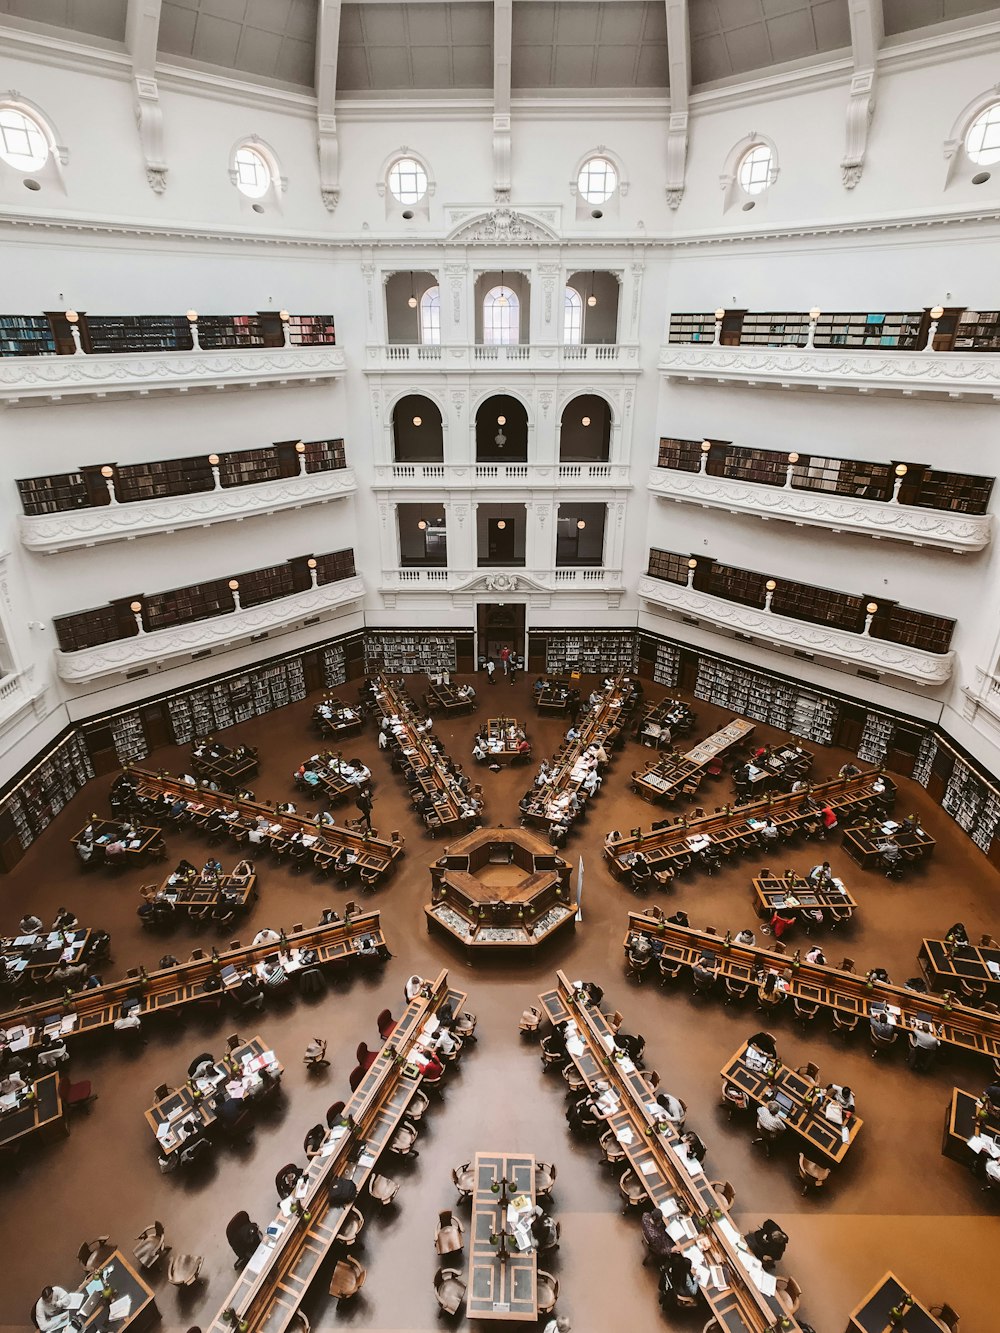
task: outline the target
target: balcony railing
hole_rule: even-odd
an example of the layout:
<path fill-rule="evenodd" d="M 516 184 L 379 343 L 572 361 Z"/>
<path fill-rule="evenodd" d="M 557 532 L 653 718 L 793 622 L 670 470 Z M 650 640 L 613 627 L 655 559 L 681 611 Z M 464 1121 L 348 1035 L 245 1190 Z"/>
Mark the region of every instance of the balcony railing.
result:
<path fill-rule="evenodd" d="M 935 471 L 913 463 L 879 463 L 742 448 L 720 441 L 662 439 L 658 467 L 651 471 L 647 487 L 662 499 L 713 507 L 837 531 L 846 531 L 946 548 L 959 552 L 982 549 L 991 539 L 991 518 L 986 511 L 993 485 L 993 478 Z"/>
<path fill-rule="evenodd" d="M 58 673 L 64 681 L 82 684 L 106 677 L 173 665 L 192 656 L 204 656 L 216 649 L 228 649 L 243 640 L 265 637 L 271 632 L 339 613 L 360 602 L 364 595 L 364 584 L 361 576 L 354 575 L 332 582 L 319 584 L 249 607 L 242 607 L 204 619 L 174 625 L 70 652 L 58 651 L 56 655 Z"/>
<path fill-rule="evenodd" d="M 412 370 L 422 364 L 435 369 L 494 369 L 510 366 L 526 370 L 639 370 L 639 348 L 637 344 L 517 344 L 501 345 L 473 344 L 433 345 L 405 344 L 368 345 L 366 368 L 370 371 Z"/>
<path fill-rule="evenodd" d="M 572 462 L 552 464 L 514 463 L 481 463 L 455 464 L 415 462 L 377 465 L 375 469 L 375 486 L 424 485 L 438 489 L 496 486 L 524 483 L 536 488 L 574 486 L 613 487 L 631 487 L 628 465 L 606 462 Z"/>
<path fill-rule="evenodd" d="M 382 572 L 380 590 L 387 605 L 394 605 L 396 596 L 425 594 L 432 597 L 444 593 L 454 595 L 456 604 L 465 605 L 465 598 L 481 592 L 521 593 L 530 605 L 547 606 L 552 596 L 575 593 L 584 598 L 586 604 L 592 604 L 595 598 L 609 607 L 617 606 L 625 592 L 621 570 L 607 567 L 574 567 L 544 568 L 425 568 L 389 569 Z"/>

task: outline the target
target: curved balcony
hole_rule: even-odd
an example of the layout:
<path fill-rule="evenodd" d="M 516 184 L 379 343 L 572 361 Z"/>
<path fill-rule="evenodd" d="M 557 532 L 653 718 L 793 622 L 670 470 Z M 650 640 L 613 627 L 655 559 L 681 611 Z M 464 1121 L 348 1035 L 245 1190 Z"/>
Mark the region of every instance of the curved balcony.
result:
<path fill-rule="evenodd" d="M 12 405 L 40 402 L 54 403 L 214 389 L 236 388 L 253 389 L 264 385 L 317 384 L 340 378 L 345 372 L 344 350 L 332 344 L 284 347 L 25 357 L 0 359 L 0 402 Z"/>
<path fill-rule="evenodd" d="M 379 487 L 403 486 L 407 488 L 427 487 L 436 491 L 488 487 L 506 488 L 512 485 L 521 485 L 541 489 L 586 487 L 591 488 L 631 488 L 630 469 L 626 464 L 593 461 L 544 464 L 523 462 L 515 463 L 490 462 L 451 464 L 422 462 L 383 464 L 376 465 L 374 486 Z"/>
<path fill-rule="evenodd" d="M 176 664 L 182 660 L 217 649 L 233 648 L 240 641 L 278 630 L 285 630 L 312 618 L 327 618 L 342 611 L 364 598 L 364 584 L 360 575 L 323 584 L 251 607 L 180 624 L 70 652 L 56 651 L 57 670 L 61 678 L 69 683 L 84 684 L 105 677 Z"/>
<path fill-rule="evenodd" d="M 756 484 L 743 480 L 657 467 L 651 470 L 648 489 L 662 500 L 694 504 L 803 525 L 821 527 L 827 531 L 856 533 L 878 539 L 891 539 L 951 550 L 958 553 L 983 549 L 990 542 L 992 517 L 899 504 L 895 501 L 872 501 L 829 492 Z"/>
<path fill-rule="evenodd" d="M 940 685 L 950 678 L 955 657 L 952 652 L 937 654 L 857 633 L 786 617 L 708 594 L 686 586 L 643 575 L 639 580 L 638 595 L 654 609 L 701 621 L 729 631 L 758 638 L 765 644 L 779 644 L 790 649 L 928 686 Z"/>
<path fill-rule="evenodd" d="M 442 595 L 448 595 L 454 607 L 471 607 L 482 593 L 514 594 L 516 599 L 535 607 L 548 607 L 555 595 L 562 605 L 574 603 L 574 597 L 580 605 L 617 607 L 625 593 L 620 569 L 589 567 L 559 567 L 545 570 L 517 568 L 506 570 L 497 569 L 407 568 L 382 570 L 380 591 L 387 607 L 394 607 L 398 598 L 405 597 L 409 603 L 422 598 L 429 607 L 441 606 Z"/>
<path fill-rule="evenodd" d="M 640 370 L 640 350 L 638 344 L 594 344 L 431 345 L 425 344 L 372 344 L 367 347 L 366 371 L 378 373 L 398 371 L 412 374 L 417 369 L 460 371 L 515 369 L 528 372 L 542 371 L 633 372 Z"/>
<path fill-rule="evenodd" d="M 680 344 L 660 347 L 659 370 L 667 380 L 789 389 L 806 388 L 911 397 L 924 396 L 971 401 L 1000 400 L 1000 359 L 996 355 L 978 354 L 864 350 L 783 347 L 767 348 Z"/>
<path fill-rule="evenodd" d="M 356 492 L 357 484 L 353 468 L 345 467 L 237 487 L 223 488 L 180 496 L 76 509 L 41 515 L 21 515 L 19 520 L 21 541 L 31 551 L 49 553 L 160 534 L 191 527 L 201 527 L 341 499 Z"/>

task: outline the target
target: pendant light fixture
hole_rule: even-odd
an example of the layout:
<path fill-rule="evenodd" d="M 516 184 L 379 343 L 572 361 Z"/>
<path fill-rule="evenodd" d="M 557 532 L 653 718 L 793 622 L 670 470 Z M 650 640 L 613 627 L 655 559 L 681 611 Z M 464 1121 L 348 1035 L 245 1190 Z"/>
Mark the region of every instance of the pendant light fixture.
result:
<path fill-rule="evenodd" d="M 413 271 L 410 271 L 411 283 L 411 292 L 407 303 L 410 309 L 415 309 L 418 303 L 415 294 L 414 288 Z"/>
<path fill-rule="evenodd" d="M 497 305 L 505 308 L 508 304 L 508 299 L 506 295 L 504 277 L 504 271 L 501 269 L 501 276 L 500 293 L 497 299 Z"/>
<path fill-rule="evenodd" d="M 594 282 L 595 274 L 593 270 L 592 273 L 590 288 L 590 292 L 587 298 L 587 305 L 591 308 L 595 307 L 597 303 L 597 298 L 594 292 Z"/>
<path fill-rule="evenodd" d="M 501 531 L 506 528 L 506 522 L 503 516 L 504 510 L 502 503 L 500 506 L 500 516 L 497 521 L 496 524 L 497 529 Z"/>

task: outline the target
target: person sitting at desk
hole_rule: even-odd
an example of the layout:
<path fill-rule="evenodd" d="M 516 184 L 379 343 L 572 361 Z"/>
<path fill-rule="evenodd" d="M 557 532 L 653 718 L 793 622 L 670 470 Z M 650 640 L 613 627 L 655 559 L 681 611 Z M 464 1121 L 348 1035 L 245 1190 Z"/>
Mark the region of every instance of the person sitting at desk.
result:
<path fill-rule="evenodd" d="M 717 964 L 712 954 L 704 952 L 692 968 L 692 979 L 697 989 L 706 990 L 714 984 L 717 976 Z"/>
<path fill-rule="evenodd" d="M 597 1112 L 596 1108 L 589 1094 L 583 1094 L 571 1102 L 566 1112 L 566 1118 L 572 1132 L 581 1137 L 594 1137 L 601 1126 L 603 1119 Z"/>
<path fill-rule="evenodd" d="M 845 1113 L 853 1113 L 855 1108 L 855 1099 L 852 1089 L 847 1085 L 839 1085 L 832 1083 L 826 1086 L 826 1093 L 830 1101 L 840 1106 Z"/>
<path fill-rule="evenodd" d="M 779 1113 L 781 1109 L 780 1104 L 776 1101 L 772 1101 L 764 1105 L 760 1106 L 757 1111 L 756 1120 L 757 1127 L 762 1131 L 762 1135 L 752 1140 L 754 1144 L 764 1142 L 768 1139 L 776 1139 L 787 1130 L 785 1121 Z"/>
<path fill-rule="evenodd" d="M 752 1035 L 748 1040 L 748 1046 L 773 1060 L 777 1060 L 776 1040 L 770 1032 L 762 1031 Z"/>
<path fill-rule="evenodd" d="M 838 824 L 837 816 L 829 804 L 825 804 L 820 811 L 820 819 L 823 829 L 823 837 L 837 828 Z"/>
<path fill-rule="evenodd" d="M 755 945 L 755 935 L 753 931 L 747 928 L 745 928 L 738 932 L 734 939 L 736 943 L 751 947 Z"/>
<path fill-rule="evenodd" d="M 21 919 L 19 925 L 19 930 L 21 935 L 31 935 L 39 933 L 43 930 L 43 922 L 39 917 L 30 913 L 26 913 Z"/>
<path fill-rule="evenodd" d="M 532 1235 L 539 1250 L 547 1250 L 553 1248 L 558 1242 L 558 1229 L 554 1220 L 539 1204 L 533 1210 L 531 1226 Z"/>
<path fill-rule="evenodd" d="M 860 768 L 851 761 L 847 761 L 838 771 L 838 776 L 843 779 L 850 779 L 854 777 L 859 776 L 861 772 Z"/>
<path fill-rule="evenodd" d="M 26 1087 L 27 1085 L 20 1072 L 12 1070 L 0 1078 L 0 1095 L 7 1096 L 18 1093 Z"/>
<path fill-rule="evenodd" d="M 664 1260 L 658 1287 L 658 1298 L 661 1308 L 666 1312 L 691 1308 L 700 1302 L 701 1291 L 690 1260 L 681 1250 L 682 1246 L 672 1247 Z M 682 1245 L 691 1245 L 690 1241 L 685 1241 Z"/>
<path fill-rule="evenodd" d="M 332 814 L 328 811 L 324 811 L 319 812 L 316 816 L 314 821 L 318 827 L 328 827 L 335 825 L 335 820 Z"/>
<path fill-rule="evenodd" d="M 651 957 L 653 951 L 651 941 L 644 933 L 634 933 L 629 939 L 627 949 L 630 959 L 640 963 L 645 961 Z"/>
<path fill-rule="evenodd" d="M 769 817 L 758 831 L 758 840 L 762 849 L 772 848 L 776 847 L 780 836 L 778 828 L 773 819 Z"/>
<path fill-rule="evenodd" d="M 950 927 L 944 938 L 947 943 L 964 946 L 969 944 L 969 939 L 965 925 L 961 922 L 957 922 Z"/>
<path fill-rule="evenodd" d="M 787 896 L 783 908 L 776 908 L 771 917 L 768 927 L 764 928 L 764 933 L 772 933 L 776 939 L 780 939 L 797 921 L 797 916 L 794 909 L 797 904 L 790 904 Z"/>
<path fill-rule="evenodd" d="M 255 946 L 280 943 L 281 937 L 280 933 L 270 928 L 262 928 L 257 934 L 251 943 Z"/>
<path fill-rule="evenodd" d="M 526 758 L 530 756 L 532 747 L 527 738 L 522 736 L 517 745 L 517 754 L 521 757 Z"/>
<path fill-rule="evenodd" d="M 88 972 L 87 966 L 82 963 L 71 963 L 67 961 L 60 961 L 53 970 L 51 974 L 51 980 L 63 987 L 72 987 L 82 982 Z"/>
<path fill-rule="evenodd" d="M 881 982 L 885 984 L 891 984 L 891 979 L 886 969 L 880 967 L 872 968 L 870 973 L 872 980 Z"/>
<path fill-rule="evenodd" d="M 815 946 L 806 953 L 805 962 L 821 965 L 825 965 L 826 961 L 824 952 L 819 946 Z"/>
<path fill-rule="evenodd" d="M 909 1035 L 909 1063 L 915 1072 L 923 1072 L 929 1068 L 941 1043 L 932 1025 L 924 1022 L 915 1022 Z"/>
<path fill-rule="evenodd" d="M 664 1091 L 656 1094 L 655 1100 L 663 1114 L 657 1116 L 660 1120 L 664 1119 L 676 1126 L 683 1125 L 686 1114 L 685 1109 L 681 1101 L 668 1092 Z"/>
<path fill-rule="evenodd" d="M 571 743 L 579 739 L 581 734 L 575 725 L 571 725 L 567 731 L 565 736 L 565 740 Z"/>
<path fill-rule="evenodd" d="M 668 923 L 678 925 L 686 928 L 690 928 L 690 921 L 687 913 L 680 908 L 676 913 L 667 918 Z"/>
<path fill-rule="evenodd" d="M 49 1285 L 44 1287 L 34 1306 L 33 1316 L 35 1325 L 42 1333 L 47 1333 L 64 1327 L 67 1321 L 66 1312 L 72 1308 L 70 1293 L 61 1287 Z"/>
<path fill-rule="evenodd" d="M 983 1099 L 988 1115 L 993 1119 L 1000 1119 L 1000 1082 L 996 1082 L 984 1088 Z"/>
<path fill-rule="evenodd" d="M 703 1164 L 707 1153 L 707 1147 L 698 1135 L 693 1131 L 688 1131 L 680 1136 L 679 1144 L 689 1159 Z"/>
<path fill-rule="evenodd" d="M 895 1039 L 896 1031 L 895 1025 L 891 1020 L 891 1016 L 885 1009 L 873 1010 L 870 1016 L 870 1028 L 874 1035 L 882 1041 L 891 1041 Z"/>
<path fill-rule="evenodd" d="M 195 788 L 198 785 L 195 777 L 189 774 L 183 773 L 179 775 L 179 781 L 180 781 Z"/>
<path fill-rule="evenodd" d="M 213 858 L 209 858 L 204 865 L 201 874 L 201 879 L 205 882 L 211 882 L 216 880 L 222 875 L 222 867 L 221 862 Z"/>
<path fill-rule="evenodd" d="M 817 890 L 824 887 L 832 881 L 832 874 L 831 867 L 829 862 L 825 861 L 816 865 L 808 872 L 807 879 L 811 887 Z"/>
<path fill-rule="evenodd" d="M 481 763 L 485 761 L 487 757 L 487 752 L 481 735 L 477 735 L 473 747 L 473 756 L 476 761 Z"/>

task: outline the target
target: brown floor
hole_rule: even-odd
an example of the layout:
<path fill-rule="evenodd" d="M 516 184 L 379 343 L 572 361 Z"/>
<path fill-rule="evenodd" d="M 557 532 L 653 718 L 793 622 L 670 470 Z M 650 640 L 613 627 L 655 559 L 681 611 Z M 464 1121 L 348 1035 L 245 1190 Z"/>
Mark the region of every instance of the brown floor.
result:
<path fill-rule="evenodd" d="M 337 1313 L 321 1275 L 304 1305 L 316 1326 L 346 1324 L 387 1333 L 440 1328 L 432 1287 L 435 1213 L 455 1202 L 449 1170 L 481 1149 L 524 1149 L 557 1164 L 556 1215 L 562 1222 L 562 1246 L 553 1265 L 563 1288 L 558 1308 L 580 1333 L 667 1326 L 656 1305 L 654 1272 L 642 1266 L 638 1223 L 619 1212 L 617 1191 L 594 1146 L 577 1144 L 565 1129 L 563 1081 L 541 1073 L 536 1048 L 518 1038 L 517 1019 L 558 967 L 599 982 L 632 1031 L 645 1033 L 649 1065 L 689 1107 L 689 1123 L 708 1142 L 710 1172 L 736 1186 L 736 1222 L 746 1230 L 768 1215 L 779 1219 L 792 1237 L 782 1270 L 796 1277 L 805 1293 L 801 1314 L 821 1333 L 841 1333 L 851 1308 L 887 1268 L 894 1270 L 925 1302 L 950 1301 L 962 1315 L 962 1333 L 984 1333 L 999 1326 L 992 1259 L 1000 1242 L 996 1205 L 963 1168 L 940 1155 L 941 1120 L 953 1083 L 980 1090 L 990 1070 L 950 1058 L 928 1075 L 913 1075 L 899 1055 L 872 1061 L 865 1036 L 845 1046 L 822 1025 L 805 1037 L 784 1018 L 776 1019 L 781 1054 L 792 1063 L 815 1059 L 823 1076 L 854 1086 L 865 1125 L 848 1161 L 821 1197 L 800 1197 L 791 1148 L 769 1161 L 749 1146 L 749 1129 L 718 1110 L 719 1068 L 759 1022 L 754 1010 L 694 1003 L 683 988 L 670 992 L 624 982 L 621 944 L 630 897 L 604 870 L 600 847 L 605 830 L 650 823 L 651 811 L 628 788 L 628 775 L 644 753 L 633 741 L 620 752 L 587 821 L 571 837 L 566 855 L 587 862 L 582 924 L 536 959 L 470 966 L 425 930 L 422 908 L 429 896 L 428 864 L 442 848 L 423 834 L 370 730 L 345 750 L 366 760 L 376 777 L 375 818 L 379 831 L 403 830 L 408 850 L 397 878 L 374 895 L 394 958 L 380 977 L 350 980 L 312 1006 L 300 1001 L 267 1010 L 253 1023 L 287 1065 L 283 1100 L 246 1149 L 222 1148 L 206 1175 L 161 1177 L 144 1112 L 156 1083 L 181 1079 L 195 1053 L 221 1049 L 233 1019 L 189 1021 L 174 1037 L 150 1024 L 148 1046 L 126 1057 L 105 1037 L 75 1051 L 72 1074 L 93 1079 L 99 1098 L 91 1113 L 75 1118 L 70 1138 L 26 1153 L 0 1177 L 5 1278 L 0 1281 L 0 1330 L 29 1329 L 29 1307 L 46 1281 L 72 1286 L 80 1279 L 75 1254 L 82 1240 L 104 1232 L 124 1246 L 156 1217 L 174 1247 L 205 1255 L 207 1281 L 185 1294 L 155 1278 L 166 1333 L 209 1322 L 234 1278 L 224 1223 L 241 1207 L 262 1223 L 274 1211 L 274 1173 L 286 1162 L 302 1159 L 302 1135 L 346 1089 L 356 1043 L 376 1037 L 375 1016 L 384 1005 L 398 1012 L 405 977 L 451 965 L 479 1016 L 479 1040 L 423 1124 L 419 1160 L 393 1169 L 404 1180 L 396 1209 L 368 1221 L 359 1252 L 369 1280 L 354 1306 Z M 918 942 L 963 918 L 971 934 L 1000 932 L 995 907 L 998 875 L 956 825 L 915 786 L 902 780 L 900 809 L 918 809 L 939 843 L 928 869 L 900 885 L 858 870 L 832 841 L 824 850 L 860 901 L 860 921 L 828 942 L 830 959 L 851 953 L 861 969 L 881 963 L 897 981 L 915 973 Z M 114 935 L 114 974 L 217 939 L 186 924 L 169 937 L 144 935 L 135 914 L 142 872 L 79 874 L 69 840 L 90 809 L 105 813 L 109 776 L 81 793 L 5 880 L 0 932 L 9 933 L 28 906 L 48 920 L 63 903 Z M 308 701 L 231 730 L 224 738 L 257 744 L 263 761 L 256 793 L 276 801 L 292 797 L 291 770 L 319 747 L 308 728 Z M 358 894 L 262 861 L 260 901 L 239 934 L 316 920 L 322 907 Z M 470 739 L 491 705 L 526 722 L 537 758 L 552 753 L 565 722 L 535 716 L 529 678 L 510 688 L 502 679 L 492 688 L 482 681 L 478 716 L 443 721 L 439 729 L 450 754 L 473 772 Z M 751 923 L 748 860 L 712 878 L 690 877 L 663 901 L 685 906 L 694 924 L 736 929 Z M 534 769 L 481 770 L 489 820 L 510 825 Z M 323 1077 L 306 1078 L 300 1054 L 313 1033 L 328 1037 L 332 1067 Z M 172 834 L 170 858 L 206 859 L 206 844 L 195 836 Z M 727 719 L 721 710 L 695 700 L 700 738 Z M 186 751 L 160 750 L 147 762 L 178 772 Z M 821 749 L 815 775 L 828 776 L 843 762 L 842 752 Z M 819 848 L 805 846 L 790 854 L 790 864 L 807 870 Z M 703 803 L 720 803 L 727 789 L 723 781 Z"/>

